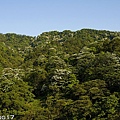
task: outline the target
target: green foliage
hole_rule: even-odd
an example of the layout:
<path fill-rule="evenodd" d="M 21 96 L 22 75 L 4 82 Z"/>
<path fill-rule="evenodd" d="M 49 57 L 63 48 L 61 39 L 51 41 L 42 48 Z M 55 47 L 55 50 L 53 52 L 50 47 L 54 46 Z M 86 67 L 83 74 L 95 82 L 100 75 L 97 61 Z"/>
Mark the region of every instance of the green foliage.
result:
<path fill-rule="evenodd" d="M 55 31 L 45 32 L 35 37 L 23 35 L 19 35 L 12 33 L 0 34 L 0 95 L 0 115 L 15 114 L 15 120 L 119 120 L 120 118 L 120 46 L 120 32 L 114 32 L 102 30 L 83 29 L 73 32 L 69 30 L 64 30 L 63 32 Z"/>
<path fill-rule="evenodd" d="M 7 114 L 22 115 L 24 115 L 26 111 L 30 109 L 29 107 L 29 103 L 33 101 L 34 100 L 33 98 L 34 96 L 31 91 L 31 87 L 27 85 L 28 84 L 24 82 L 24 81 L 20 79 L 14 78 L 9 79 L 1 77 L 0 80 L 0 97 L 1 95 L 0 100 L 0 113 L 5 114 L 3 115 Z"/>
<path fill-rule="evenodd" d="M 48 85 L 47 76 L 48 76 L 46 71 L 43 69 L 34 69 L 29 72 L 25 74 L 24 81 L 28 82 L 28 84 L 34 88 L 34 91 L 33 92 L 37 98 L 40 98 L 43 93 L 42 88 L 43 90 L 43 85 L 44 87 L 47 83 Z M 44 89 L 44 95 L 46 91 Z"/>

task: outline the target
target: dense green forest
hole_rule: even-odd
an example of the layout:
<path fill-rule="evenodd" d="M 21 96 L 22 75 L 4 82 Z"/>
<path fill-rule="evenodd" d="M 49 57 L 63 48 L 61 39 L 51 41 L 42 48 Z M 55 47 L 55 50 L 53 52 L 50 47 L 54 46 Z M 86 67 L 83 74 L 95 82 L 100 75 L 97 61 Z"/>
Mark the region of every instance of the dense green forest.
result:
<path fill-rule="evenodd" d="M 45 32 L 37 36 L 29 36 L 16 34 L 14 33 L 0 34 L 0 115 L 1 119 L 7 119 L 8 115 L 15 115 L 13 120 L 119 120 L 120 118 L 120 32 L 115 32 L 103 30 L 82 29 L 77 31 L 64 30 L 63 32 L 55 31 Z"/>

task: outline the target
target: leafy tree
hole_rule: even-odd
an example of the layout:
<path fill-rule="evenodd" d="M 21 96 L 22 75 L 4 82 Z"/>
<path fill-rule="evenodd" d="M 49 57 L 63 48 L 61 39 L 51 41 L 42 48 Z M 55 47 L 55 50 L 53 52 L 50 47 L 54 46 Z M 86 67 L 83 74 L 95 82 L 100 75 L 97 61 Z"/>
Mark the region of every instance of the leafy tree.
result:
<path fill-rule="evenodd" d="M 28 84 L 34 88 L 33 92 L 34 94 L 37 98 L 41 98 L 41 96 L 45 97 L 45 95 L 44 95 L 47 91 L 48 81 L 47 80 L 47 76 L 48 76 L 46 71 L 43 69 L 36 69 L 38 68 L 34 69 L 27 73 L 26 74 L 24 78 L 24 81 L 28 82 Z M 44 89 L 44 86 L 46 86 L 46 89 Z"/>
<path fill-rule="evenodd" d="M 6 79 L 0 78 L 0 96 L 1 94 L 0 101 L 0 113 L 5 114 L 3 115 L 7 114 L 22 115 L 23 115 L 27 112 L 26 111 L 30 109 L 29 104 L 34 100 L 33 98 L 34 96 L 31 91 L 31 87 L 27 85 L 28 84 L 23 81 L 24 80 L 14 78 L 10 79 Z"/>

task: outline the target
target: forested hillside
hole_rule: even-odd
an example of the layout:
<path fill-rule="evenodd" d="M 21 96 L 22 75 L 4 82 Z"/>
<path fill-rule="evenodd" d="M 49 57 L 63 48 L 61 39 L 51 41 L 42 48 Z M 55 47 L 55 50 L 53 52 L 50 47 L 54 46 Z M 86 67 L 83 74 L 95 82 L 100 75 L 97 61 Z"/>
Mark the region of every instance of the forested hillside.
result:
<path fill-rule="evenodd" d="M 8 115 L 15 115 L 13 120 L 119 120 L 120 118 L 120 32 L 115 32 L 103 30 L 83 29 L 82 30 L 74 31 L 66 30 L 62 32 L 56 31 L 45 32 L 35 37 L 35 36 L 18 35 L 14 33 L 0 34 L 0 115 L 7 119 Z"/>

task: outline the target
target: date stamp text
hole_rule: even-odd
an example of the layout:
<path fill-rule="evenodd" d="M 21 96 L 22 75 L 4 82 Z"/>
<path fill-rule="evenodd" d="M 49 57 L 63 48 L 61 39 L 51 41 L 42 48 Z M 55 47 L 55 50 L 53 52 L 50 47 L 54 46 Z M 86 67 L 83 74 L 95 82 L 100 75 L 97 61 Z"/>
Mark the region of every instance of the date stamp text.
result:
<path fill-rule="evenodd" d="M 14 115 L 0 115 L 0 120 L 10 120 L 14 119 Z"/>

